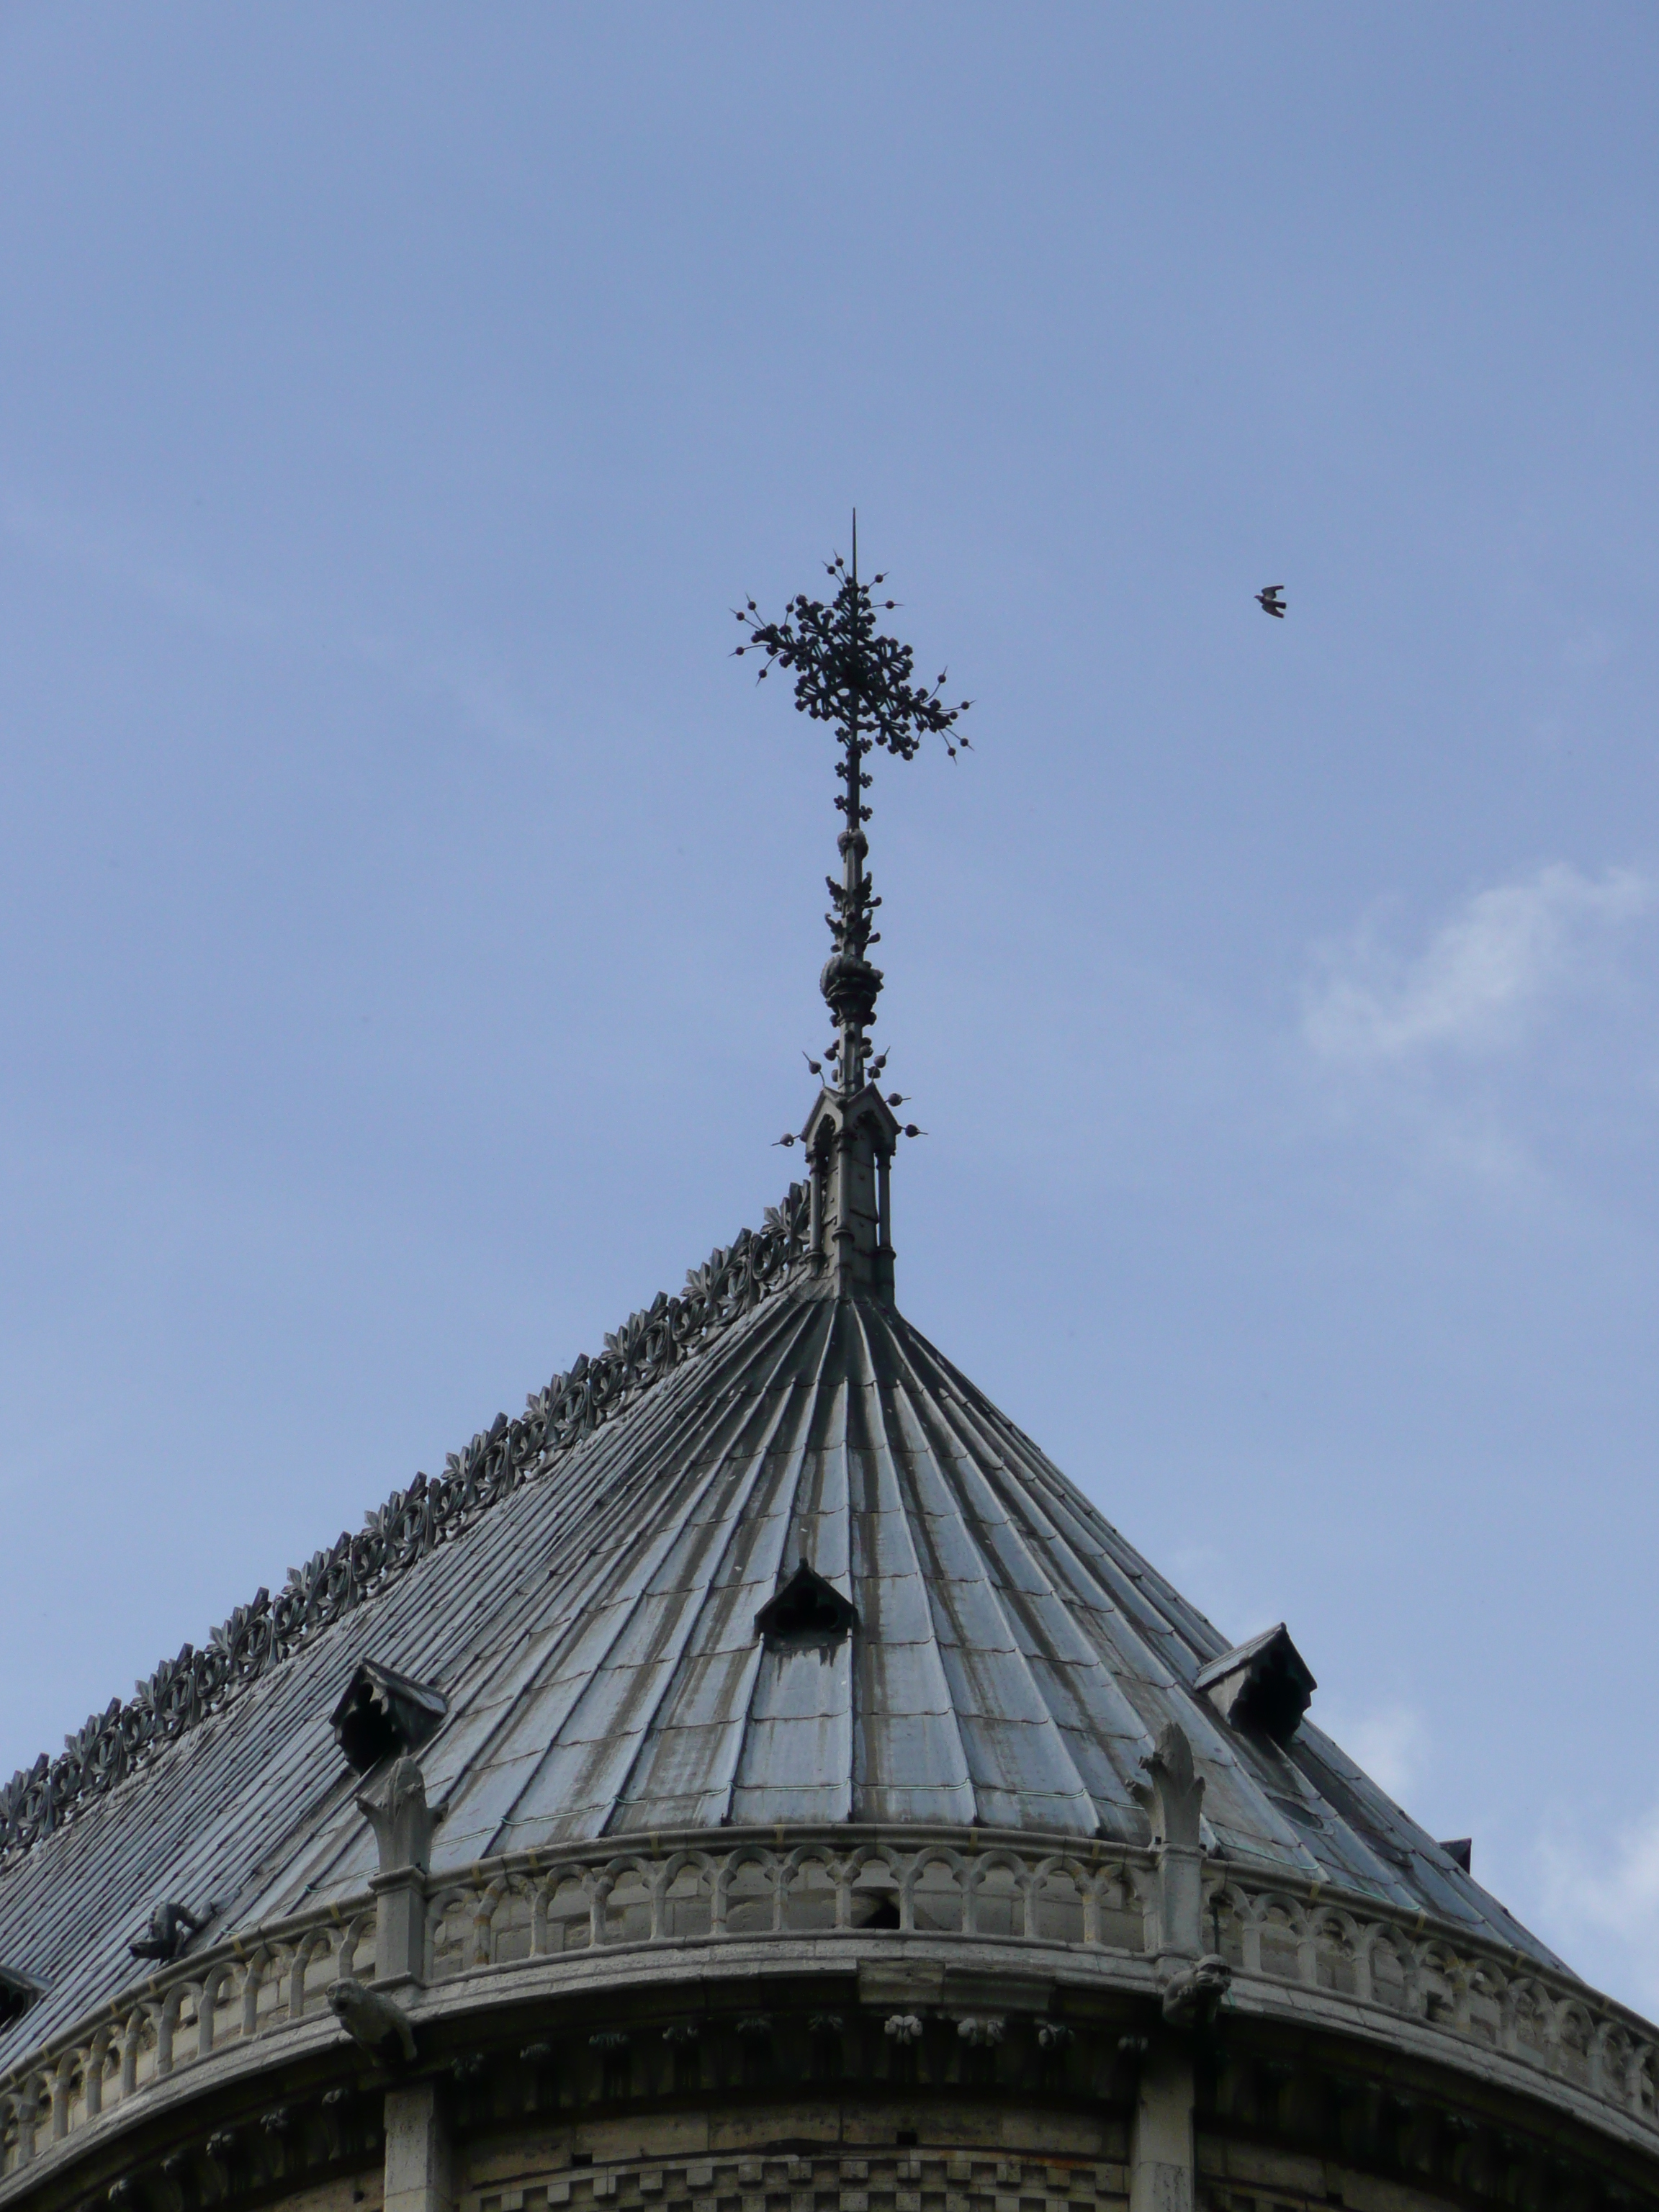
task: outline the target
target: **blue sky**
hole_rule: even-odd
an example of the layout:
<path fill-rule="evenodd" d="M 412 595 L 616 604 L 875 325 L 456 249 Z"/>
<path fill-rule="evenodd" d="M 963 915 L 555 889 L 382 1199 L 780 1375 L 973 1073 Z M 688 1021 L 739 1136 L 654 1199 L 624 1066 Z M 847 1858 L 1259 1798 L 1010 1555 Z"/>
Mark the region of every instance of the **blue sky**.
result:
<path fill-rule="evenodd" d="M 826 741 L 730 659 L 732 605 L 811 586 L 854 504 L 921 655 L 975 696 L 972 755 L 881 767 L 872 834 L 889 983 L 878 1036 L 923 1127 L 896 1180 L 902 1304 L 1230 1633 L 1285 1618 L 1321 1681 L 1317 1715 L 1592 1980 L 1659 2008 L 1659 1768 L 1652 1730 L 1659 1228 L 1659 419 L 1655 269 L 1659 19 L 1640 7 L 992 7 L 99 6 L 0 9 L 0 1769 L 8 1773 L 571 1359 L 775 1198 L 792 1163 L 771 1141 L 805 1114 L 834 824 Z"/>

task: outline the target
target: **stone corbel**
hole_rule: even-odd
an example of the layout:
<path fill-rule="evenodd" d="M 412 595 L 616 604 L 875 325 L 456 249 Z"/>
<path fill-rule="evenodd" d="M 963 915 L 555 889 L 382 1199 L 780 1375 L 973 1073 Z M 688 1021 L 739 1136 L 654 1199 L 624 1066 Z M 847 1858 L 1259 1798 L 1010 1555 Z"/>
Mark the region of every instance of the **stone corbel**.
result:
<path fill-rule="evenodd" d="M 377 1900 L 375 1984 L 380 1989 L 423 1978 L 426 1887 L 433 1833 L 442 1810 L 428 1806 L 423 1773 L 416 1760 L 406 1755 L 395 1759 L 377 1791 L 366 1791 L 356 1797 L 356 1805 L 373 1829 L 379 1853 L 379 1870 L 370 1884 Z"/>

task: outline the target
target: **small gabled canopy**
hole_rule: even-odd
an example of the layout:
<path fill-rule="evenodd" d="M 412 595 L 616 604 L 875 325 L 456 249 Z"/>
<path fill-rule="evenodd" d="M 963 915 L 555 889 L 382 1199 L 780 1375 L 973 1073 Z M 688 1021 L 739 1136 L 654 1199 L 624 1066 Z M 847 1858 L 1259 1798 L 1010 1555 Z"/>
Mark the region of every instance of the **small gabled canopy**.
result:
<path fill-rule="evenodd" d="M 827 1085 L 820 1090 L 800 1133 L 800 1141 L 811 1151 L 827 1133 L 832 1136 L 842 1127 L 863 1124 L 890 1154 L 902 1132 L 898 1119 L 877 1085 L 870 1081 L 848 1097 Z"/>
<path fill-rule="evenodd" d="M 1237 1727 L 1256 1729 L 1283 1747 L 1291 1741 L 1311 1701 L 1317 1682 L 1281 1622 L 1206 1664 L 1194 1677 L 1194 1689 L 1204 1693 L 1216 1710 Z"/>
<path fill-rule="evenodd" d="M 44 1991 L 40 1984 L 19 1970 L 0 1964 L 0 2029 L 4 2028 L 21 2017 Z"/>
<path fill-rule="evenodd" d="M 344 1695 L 331 1716 L 331 1726 L 341 1750 L 355 1769 L 366 1773 L 390 1754 L 411 1753 L 429 1737 L 447 1712 L 447 1701 L 441 1692 L 374 1660 L 365 1658 L 357 1665 Z"/>
<path fill-rule="evenodd" d="M 758 1610 L 755 1617 L 757 1632 L 770 1639 L 805 1634 L 841 1636 L 857 1624 L 857 1608 L 802 1558 L 794 1571 L 770 1601 Z"/>

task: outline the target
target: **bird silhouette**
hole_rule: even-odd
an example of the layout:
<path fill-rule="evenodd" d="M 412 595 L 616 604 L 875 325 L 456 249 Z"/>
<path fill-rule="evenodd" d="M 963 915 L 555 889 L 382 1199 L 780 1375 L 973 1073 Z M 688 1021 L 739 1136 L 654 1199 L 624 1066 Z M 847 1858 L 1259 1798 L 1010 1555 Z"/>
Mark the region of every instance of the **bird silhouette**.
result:
<path fill-rule="evenodd" d="M 1257 602 L 1267 614 L 1283 619 L 1286 610 L 1282 596 L 1285 587 L 1281 585 L 1269 585 L 1255 595 Z"/>

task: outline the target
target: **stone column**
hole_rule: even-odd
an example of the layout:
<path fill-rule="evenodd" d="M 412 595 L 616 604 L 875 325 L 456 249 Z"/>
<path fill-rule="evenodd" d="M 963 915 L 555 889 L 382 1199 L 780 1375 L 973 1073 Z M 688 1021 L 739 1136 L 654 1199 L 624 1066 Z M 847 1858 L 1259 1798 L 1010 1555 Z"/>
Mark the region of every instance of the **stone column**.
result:
<path fill-rule="evenodd" d="M 362 1794 L 356 1802 L 375 1833 L 380 1869 L 370 1884 L 377 1900 L 375 1987 L 381 1992 L 422 1979 L 424 1966 L 426 1884 L 433 1831 L 441 1814 L 428 1807 L 422 1772 L 415 1759 L 404 1755 L 392 1764 L 378 1794 Z"/>
<path fill-rule="evenodd" d="M 453 2212 L 456 2194 L 452 2141 L 447 2112 L 438 2085 L 429 2079 L 404 2087 L 388 2089 L 385 2100 L 385 2212 Z"/>
<path fill-rule="evenodd" d="M 380 1867 L 372 1883 L 377 1903 L 375 1988 L 367 1992 L 354 1982 L 338 1985 L 355 2000 L 345 2010 L 336 2005 L 349 2032 L 385 2061 L 407 2063 L 416 2053 L 412 2033 L 388 1990 L 420 1984 L 423 1972 L 427 1872 L 434 1828 L 440 1814 L 427 1804 L 423 1773 L 415 1759 L 405 1755 L 393 1761 L 377 1790 L 360 1795 L 356 1802 L 374 1832 Z M 386 2212 L 454 2212 L 454 2175 L 448 2113 L 437 2084 L 429 2079 L 386 2089 L 384 2109 Z M 400 2053 L 389 2028 L 401 2031 Z"/>
<path fill-rule="evenodd" d="M 1129 2212 L 1193 2212 L 1194 2197 L 1194 2072 L 1189 2052 L 1170 2036 L 1155 2037 L 1140 2069 L 1131 2142 Z"/>
<path fill-rule="evenodd" d="M 1158 1958 L 1164 2027 L 1152 2035 L 1140 2068 L 1131 2143 L 1130 2212 L 1194 2212 L 1194 2083 L 1189 2026 L 1196 2007 L 1181 1997 L 1202 1950 L 1202 1844 L 1200 1818 L 1205 1781 L 1195 1771 L 1189 1740 L 1176 1723 L 1166 1723 L 1152 1753 L 1140 1761 L 1148 1780 L 1139 1793 L 1150 1813 L 1158 1865 L 1151 1943 Z"/>

